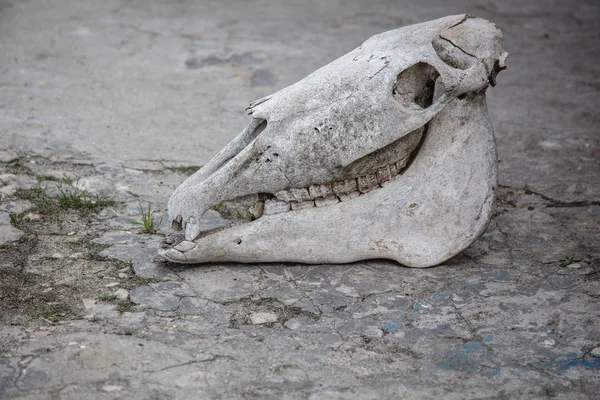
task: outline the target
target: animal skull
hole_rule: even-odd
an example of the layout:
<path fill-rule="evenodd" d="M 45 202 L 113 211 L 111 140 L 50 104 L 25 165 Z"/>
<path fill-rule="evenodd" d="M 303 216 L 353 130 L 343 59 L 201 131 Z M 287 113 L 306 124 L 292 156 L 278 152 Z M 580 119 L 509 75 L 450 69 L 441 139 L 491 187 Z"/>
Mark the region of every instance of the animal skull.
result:
<path fill-rule="evenodd" d="M 343 263 L 372 258 L 388 258 L 410 267 L 424 267 L 439 264 L 465 249 L 482 234 L 490 220 L 497 181 L 497 164 L 494 138 L 486 107 L 485 91 L 505 64 L 507 53 L 501 48 L 502 33 L 486 20 L 468 15 L 457 15 L 398 29 L 373 36 L 359 47 L 294 84 L 251 104 L 247 109 L 253 120 L 239 135 L 206 165 L 180 185 L 172 195 L 168 207 L 173 228 L 185 234 L 168 236 L 158 250 L 168 260 L 183 263 L 194 263 L 222 261 L 259 262 Z M 224 214 L 238 214 L 245 218 L 216 229 L 204 230 L 200 220 L 210 208 L 218 209 Z"/>

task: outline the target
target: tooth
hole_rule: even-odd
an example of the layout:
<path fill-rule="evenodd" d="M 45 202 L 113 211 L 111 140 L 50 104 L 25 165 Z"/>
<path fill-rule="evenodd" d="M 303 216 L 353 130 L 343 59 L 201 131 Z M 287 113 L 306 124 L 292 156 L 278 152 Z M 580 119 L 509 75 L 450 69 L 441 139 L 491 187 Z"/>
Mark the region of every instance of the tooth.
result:
<path fill-rule="evenodd" d="M 367 193 L 372 190 L 376 187 L 378 187 L 378 185 L 377 178 L 375 174 L 370 174 L 357 178 L 358 186 L 359 191 L 362 193 Z"/>
<path fill-rule="evenodd" d="M 305 201 L 311 199 L 307 189 L 305 188 L 290 188 L 290 189 L 277 192 L 275 195 L 278 199 L 283 201 L 290 202 L 290 201 L 299 202 Z"/>
<path fill-rule="evenodd" d="M 310 201 L 296 202 L 292 202 L 291 205 L 291 210 L 296 211 L 314 207 L 316 203 L 312 200 L 308 200 Z"/>
<path fill-rule="evenodd" d="M 316 207 L 322 207 L 334 204 L 336 204 L 340 201 L 337 196 L 333 195 L 331 195 L 324 197 L 315 199 L 315 203 Z"/>
<path fill-rule="evenodd" d="M 196 218 L 192 217 L 190 217 L 187 222 L 185 228 L 185 239 L 189 241 L 193 240 L 199 235 L 200 231 L 200 226 L 199 222 Z"/>
<path fill-rule="evenodd" d="M 168 258 L 176 260 L 181 260 L 183 257 L 183 253 L 178 251 L 173 248 L 172 248 L 165 251 L 165 255 Z"/>
<path fill-rule="evenodd" d="M 325 197 L 332 195 L 333 193 L 331 185 L 312 185 L 308 187 L 310 197 L 314 199 L 316 198 Z"/>
<path fill-rule="evenodd" d="M 261 202 L 258 202 L 248 209 L 248 212 L 256 219 L 260 218 L 263 214 L 264 213 L 265 203 Z"/>
<path fill-rule="evenodd" d="M 295 197 L 294 201 L 301 202 L 309 200 L 311 200 L 311 198 L 307 189 L 305 188 L 292 188 L 289 190 L 291 195 Z"/>
<path fill-rule="evenodd" d="M 390 173 L 392 178 L 396 176 L 398 173 L 398 171 L 395 163 L 391 163 L 393 164 L 389 164 Z"/>
<path fill-rule="evenodd" d="M 188 241 L 183 241 L 174 247 L 172 248 L 182 253 L 190 250 L 194 248 L 196 245 L 195 243 Z"/>
<path fill-rule="evenodd" d="M 405 167 L 407 163 L 407 158 L 405 158 L 401 160 L 397 162 L 396 161 L 396 166 L 398 173 L 401 173 Z"/>
<path fill-rule="evenodd" d="M 275 197 L 279 200 L 284 202 L 288 202 L 291 201 L 291 197 L 289 191 L 287 190 L 282 190 L 275 193 L 274 194 Z"/>
<path fill-rule="evenodd" d="M 387 165 L 386 166 L 379 169 L 378 168 L 377 175 L 377 180 L 380 186 L 391 180 L 391 174 L 390 170 Z"/>
<path fill-rule="evenodd" d="M 355 198 L 359 196 L 360 194 L 361 193 L 357 191 L 353 191 L 348 193 L 343 193 L 339 195 L 339 198 L 342 202 L 350 200 Z"/>
<path fill-rule="evenodd" d="M 348 180 L 336 182 L 333 183 L 332 187 L 334 194 L 338 195 L 339 196 L 346 193 L 352 192 L 357 190 L 357 184 L 356 179 L 350 179 L 352 180 Z"/>
<path fill-rule="evenodd" d="M 277 214 L 284 213 L 290 210 L 290 203 L 283 201 L 275 199 L 269 199 L 264 203 L 264 207 L 263 214 L 266 215 L 272 215 Z"/>

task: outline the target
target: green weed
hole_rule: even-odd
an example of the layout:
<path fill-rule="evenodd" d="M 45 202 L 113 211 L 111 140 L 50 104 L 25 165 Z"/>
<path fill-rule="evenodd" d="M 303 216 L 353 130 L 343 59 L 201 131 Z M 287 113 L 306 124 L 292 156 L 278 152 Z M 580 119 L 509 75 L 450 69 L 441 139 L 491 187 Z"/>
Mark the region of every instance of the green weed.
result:
<path fill-rule="evenodd" d="M 151 278 L 142 278 L 137 280 L 136 283 L 137 286 L 141 286 L 148 285 L 154 283 L 158 283 L 159 281 L 158 279 L 149 277 Z"/>
<path fill-rule="evenodd" d="M 191 176 L 193 174 L 201 168 L 201 166 L 183 166 L 179 167 L 169 167 L 168 169 L 174 172 L 177 172 L 187 176 Z"/>
<path fill-rule="evenodd" d="M 65 315 L 66 310 L 63 307 L 54 305 L 53 306 L 45 305 L 46 306 L 41 306 L 25 311 L 29 318 L 34 319 L 42 318 L 50 322 L 55 323 L 59 322 Z"/>
<path fill-rule="evenodd" d="M 162 217 L 160 221 L 155 225 L 153 212 L 151 208 L 151 204 L 149 202 L 147 209 L 145 211 L 140 203 L 140 208 L 142 221 L 134 221 L 133 223 L 137 225 L 142 225 L 142 233 L 154 234 L 157 233 L 162 222 Z"/>
<path fill-rule="evenodd" d="M 59 213 L 59 209 L 56 203 L 48 196 L 44 190 L 40 188 L 34 189 L 17 189 L 15 193 L 15 197 L 25 200 L 29 201 L 34 204 L 35 208 L 34 211 L 42 215 L 52 217 Z"/>
<path fill-rule="evenodd" d="M 103 294 L 96 298 L 100 301 L 105 302 L 113 302 L 118 300 L 119 299 L 117 295 L 113 294 Z"/>
<path fill-rule="evenodd" d="M 116 309 L 119 313 L 130 312 L 133 310 L 134 304 L 128 301 L 123 301 L 118 304 Z"/>
<path fill-rule="evenodd" d="M 86 190 L 82 190 L 75 187 L 65 187 L 65 184 L 68 184 L 64 177 L 57 184 L 57 188 L 60 193 L 58 201 L 60 207 L 81 210 L 94 210 L 99 208 L 108 207 L 116 205 L 116 201 L 104 198 L 101 198 L 97 195 L 93 196 Z"/>
<path fill-rule="evenodd" d="M 567 253 L 566 252 L 565 258 L 561 260 L 560 264 L 560 267 L 565 267 L 567 266 L 583 260 L 583 256 L 577 253 L 571 252 Z"/>
<path fill-rule="evenodd" d="M 10 221 L 13 226 L 18 229 L 22 229 L 23 227 L 23 223 L 28 222 L 29 222 L 29 218 L 26 218 L 24 214 L 22 213 L 11 213 L 10 216 Z"/>

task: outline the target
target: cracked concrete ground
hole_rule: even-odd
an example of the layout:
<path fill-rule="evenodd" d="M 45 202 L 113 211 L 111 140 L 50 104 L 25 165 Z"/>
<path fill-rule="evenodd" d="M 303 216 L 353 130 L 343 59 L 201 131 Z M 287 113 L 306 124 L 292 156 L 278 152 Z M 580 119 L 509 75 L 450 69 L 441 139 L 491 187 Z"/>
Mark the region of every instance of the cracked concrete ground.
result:
<path fill-rule="evenodd" d="M 595 398 L 600 391 L 600 213 L 598 113 L 600 8 L 597 2 L 437 1 L 358 1 L 298 2 L 274 1 L 180 2 L 141 1 L 20 1 L 0 0 L 0 350 L 0 399 L 205 398 L 344 399 Z M 140 208 L 152 204 L 158 224 L 172 190 L 238 133 L 248 122 L 243 106 L 293 82 L 353 48 L 373 34 L 405 25 L 466 11 L 494 21 L 503 30 L 510 63 L 487 98 L 497 138 L 501 181 L 496 214 L 485 234 L 469 249 L 440 267 L 418 270 L 379 260 L 344 265 L 234 264 L 179 266 L 156 259 L 156 247 L 166 230 L 164 219 L 158 233 L 140 233 Z M 90 201 L 74 204 L 83 192 Z"/>

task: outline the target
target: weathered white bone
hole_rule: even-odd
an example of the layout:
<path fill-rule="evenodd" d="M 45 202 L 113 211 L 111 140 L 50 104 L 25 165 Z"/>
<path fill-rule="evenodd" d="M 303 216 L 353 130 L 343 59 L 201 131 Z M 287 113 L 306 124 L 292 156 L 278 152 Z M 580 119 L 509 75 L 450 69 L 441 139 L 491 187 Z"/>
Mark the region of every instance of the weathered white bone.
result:
<path fill-rule="evenodd" d="M 482 234 L 490 220 L 497 181 L 497 164 L 494 138 L 485 103 L 485 91 L 505 65 L 507 54 L 502 48 L 502 35 L 491 22 L 473 16 L 457 15 L 398 29 L 373 36 L 358 48 L 327 65 L 295 84 L 251 104 L 247 109 L 253 119 L 246 129 L 204 167 L 178 187 L 169 201 L 169 216 L 175 230 L 183 230 L 186 237 L 168 237 L 159 250 L 160 255 L 175 262 L 192 263 L 225 261 L 264 262 L 343 263 L 372 258 L 389 258 L 408 266 L 423 267 L 439 264 L 465 249 Z M 244 223 L 232 222 L 231 226 L 204 231 L 199 221 L 210 207 L 255 194 L 261 200 L 239 214 L 252 216 Z"/>

